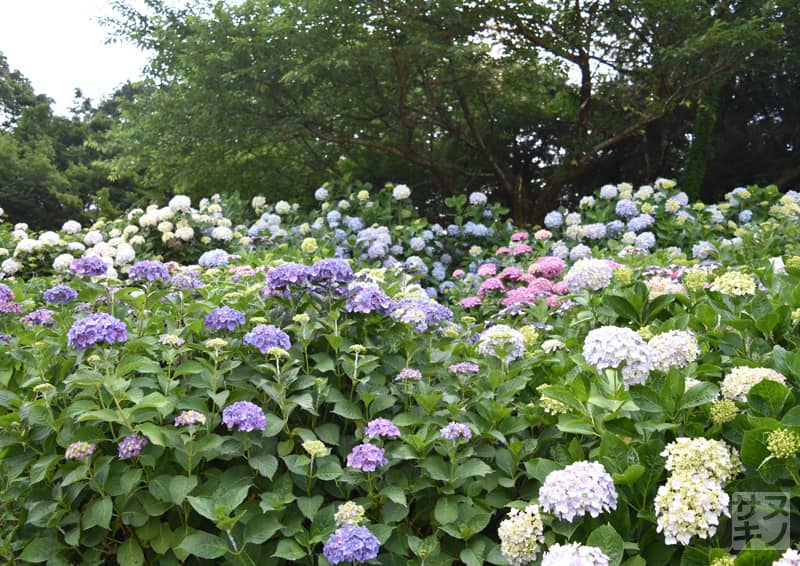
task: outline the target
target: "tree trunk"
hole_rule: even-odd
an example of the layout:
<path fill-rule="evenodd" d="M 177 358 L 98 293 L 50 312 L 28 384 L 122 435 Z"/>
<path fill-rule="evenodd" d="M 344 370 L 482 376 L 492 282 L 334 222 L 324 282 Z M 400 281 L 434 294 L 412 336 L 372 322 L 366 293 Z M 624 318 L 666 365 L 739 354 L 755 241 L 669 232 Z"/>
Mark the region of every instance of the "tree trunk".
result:
<path fill-rule="evenodd" d="M 694 135 L 688 156 L 686 168 L 680 183 L 681 188 L 688 194 L 691 201 L 703 198 L 703 186 L 708 164 L 713 155 L 713 132 L 717 117 L 721 84 L 717 83 L 708 87 L 702 94 L 697 107 L 694 129 Z"/>

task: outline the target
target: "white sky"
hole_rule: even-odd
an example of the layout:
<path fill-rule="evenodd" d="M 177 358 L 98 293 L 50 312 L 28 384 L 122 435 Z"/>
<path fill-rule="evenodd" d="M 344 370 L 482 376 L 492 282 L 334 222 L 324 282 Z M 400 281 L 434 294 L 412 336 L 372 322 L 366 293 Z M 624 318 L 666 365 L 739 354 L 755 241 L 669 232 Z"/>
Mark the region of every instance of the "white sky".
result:
<path fill-rule="evenodd" d="M 32 84 L 37 94 L 44 93 L 54 100 L 53 109 L 58 114 L 67 115 L 73 103 L 74 88 L 79 88 L 96 103 L 114 91 L 117 86 L 140 77 L 147 60 L 145 54 L 130 44 L 105 44 L 110 30 L 100 25 L 99 18 L 113 14 L 108 0 L 0 0 L 0 50 L 6 57 L 11 68 L 19 70 Z"/>

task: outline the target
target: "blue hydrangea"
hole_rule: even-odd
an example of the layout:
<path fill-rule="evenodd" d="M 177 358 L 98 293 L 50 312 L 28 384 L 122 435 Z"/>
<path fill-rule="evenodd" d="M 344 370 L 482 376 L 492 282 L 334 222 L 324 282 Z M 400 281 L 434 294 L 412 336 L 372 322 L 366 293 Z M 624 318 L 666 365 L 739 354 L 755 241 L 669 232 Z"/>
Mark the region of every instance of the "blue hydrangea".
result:
<path fill-rule="evenodd" d="M 649 250 L 655 247 L 656 243 L 656 239 L 655 235 L 651 232 L 647 231 L 640 234 L 636 236 L 635 241 L 635 246 Z"/>
<path fill-rule="evenodd" d="M 266 277 L 268 289 L 274 291 L 284 291 L 304 285 L 309 279 L 311 274 L 310 268 L 302 264 L 294 263 L 289 262 L 275 267 L 269 270 Z"/>
<path fill-rule="evenodd" d="M 79 293 L 74 289 L 64 284 L 58 284 L 53 287 L 44 291 L 43 296 L 44 301 L 54 304 L 66 304 L 76 299 Z M 9 300 L 2 297 L 3 294 L 0 291 L 0 300 Z M 3 284 L 2 287 L 6 287 Z"/>
<path fill-rule="evenodd" d="M 205 285 L 200 278 L 200 275 L 195 271 L 184 271 L 173 276 L 170 280 L 170 284 L 173 288 L 184 291 L 195 290 L 203 287 Z"/>
<path fill-rule="evenodd" d="M 383 315 L 391 313 L 395 306 L 395 302 L 382 291 L 376 287 L 363 285 L 358 285 L 353 289 L 346 302 L 346 308 L 348 312 L 357 312 L 366 313 L 377 312 Z"/>
<path fill-rule="evenodd" d="M 414 274 L 423 274 L 423 275 L 428 273 L 428 268 L 424 261 L 418 256 L 413 255 L 406 258 L 404 263 L 404 267 L 407 272 Z"/>
<path fill-rule="evenodd" d="M 615 207 L 615 212 L 619 217 L 627 220 L 632 218 L 638 215 L 638 209 L 636 203 L 629 199 L 623 199 L 618 201 Z"/>
<path fill-rule="evenodd" d="M 165 280 L 169 279 L 169 273 L 167 267 L 162 262 L 154 260 L 143 260 L 133 265 L 129 270 L 128 275 L 131 280 L 138 281 L 148 281 Z"/>
<path fill-rule="evenodd" d="M 230 254 L 224 250 L 220 249 L 215 249 L 203 253 L 198 260 L 198 264 L 202 267 L 207 268 L 222 267 L 228 265 Z"/>
<path fill-rule="evenodd" d="M 85 318 L 75 321 L 68 332 L 68 345 L 78 350 L 84 350 L 97 343 L 104 342 L 111 344 L 127 341 L 127 329 L 125 323 L 108 314 L 91 314 Z"/>
<path fill-rule="evenodd" d="M 289 336 L 282 330 L 272 325 L 259 324 L 244 336 L 243 343 L 257 348 L 261 353 L 266 355 L 271 348 L 281 348 L 287 351 L 291 346 L 291 342 Z"/>
<path fill-rule="evenodd" d="M 415 251 L 422 251 L 425 247 L 425 240 L 420 237 L 414 237 L 410 239 L 409 244 L 410 248 Z"/>
<path fill-rule="evenodd" d="M 345 224 L 351 232 L 357 232 L 363 229 L 364 223 L 361 218 L 357 217 L 346 216 L 344 220 Z"/>
<path fill-rule="evenodd" d="M 637 216 L 628 221 L 627 228 L 632 231 L 638 232 L 647 228 L 653 225 L 655 221 L 653 217 L 649 214 L 645 213 Z"/>
<path fill-rule="evenodd" d="M 239 401 L 225 407 L 222 414 L 222 421 L 230 431 L 236 427 L 239 431 L 246 432 L 250 432 L 256 430 L 264 430 L 266 427 L 266 418 L 262 409 L 253 403 L 246 401 Z"/>
<path fill-rule="evenodd" d="M 329 259 L 324 259 L 317 262 L 311 267 L 310 274 L 310 280 L 325 287 L 333 287 L 342 284 L 349 284 L 353 279 L 353 272 L 349 263 L 341 259 L 333 258 Z"/>
<path fill-rule="evenodd" d="M 335 228 L 340 224 L 341 218 L 341 213 L 336 210 L 332 210 L 326 215 L 326 219 L 328 224 L 331 228 Z"/>
<path fill-rule="evenodd" d="M 365 526 L 345 525 L 333 532 L 323 547 L 323 553 L 328 561 L 333 565 L 344 562 L 364 563 L 377 557 L 380 549 L 380 542 Z"/>
<path fill-rule="evenodd" d="M 558 211 L 550 211 L 544 218 L 544 223 L 545 227 L 550 229 L 554 229 L 558 228 L 562 226 L 564 221 L 563 215 Z"/>
<path fill-rule="evenodd" d="M 446 230 L 448 235 L 451 236 L 456 237 L 460 235 L 460 230 L 458 226 L 454 224 L 449 224 L 451 225 L 448 225 Z"/>
<path fill-rule="evenodd" d="M 415 299 L 407 298 L 401 300 L 391 314 L 392 318 L 413 326 L 419 331 L 424 331 L 430 328 L 435 327 L 446 321 L 453 320 L 453 315 L 452 311 L 433 300 L 427 299 Z"/>
<path fill-rule="evenodd" d="M 105 274 L 108 269 L 108 264 L 101 258 L 97 256 L 85 256 L 85 257 L 74 259 L 71 264 L 70 269 L 74 274 L 85 276 L 100 276 Z"/>
<path fill-rule="evenodd" d="M 609 222 L 606 226 L 606 230 L 607 236 L 611 238 L 615 238 L 622 234 L 625 230 L 625 223 L 616 219 Z"/>
<path fill-rule="evenodd" d="M 738 218 L 740 223 L 745 224 L 749 223 L 752 220 L 753 212 L 747 208 L 739 213 Z"/>
<path fill-rule="evenodd" d="M 206 330 L 220 330 L 224 329 L 229 331 L 233 331 L 239 326 L 245 324 L 245 315 L 240 311 L 225 306 L 211 310 L 205 319 L 204 324 Z"/>
<path fill-rule="evenodd" d="M 465 235 L 476 237 L 485 237 L 489 236 L 492 232 L 490 228 L 482 224 L 469 221 L 464 225 L 463 231 Z"/>

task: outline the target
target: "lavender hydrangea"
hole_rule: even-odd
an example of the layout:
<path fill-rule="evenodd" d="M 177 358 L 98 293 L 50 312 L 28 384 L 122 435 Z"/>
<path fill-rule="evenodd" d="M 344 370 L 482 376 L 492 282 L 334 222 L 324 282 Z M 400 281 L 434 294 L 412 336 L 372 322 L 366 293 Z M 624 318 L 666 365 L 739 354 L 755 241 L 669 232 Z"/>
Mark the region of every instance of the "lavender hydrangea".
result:
<path fill-rule="evenodd" d="M 199 273 L 195 271 L 184 271 L 173 276 L 170 280 L 170 286 L 181 291 L 186 291 L 201 289 L 204 285 L 200 277 Z"/>
<path fill-rule="evenodd" d="M 224 306 L 211 310 L 205 319 L 204 324 L 206 330 L 220 330 L 224 329 L 229 331 L 233 331 L 239 326 L 245 324 L 245 315 L 240 311 Z"/>
<path fill-rule="evenodd" d="M 364 526 L 344 525 L 333 532 L 323 547 L 323 553 L 328 561 L 333 565 L 345 562 L 363 563 L 376 558 L 379 552 L 380 546 L 379 540 Z"/>
<path fill-rule="evenodd" d="M 604 512 L 615 510 L 617 506 L 617 494 L 612 477 L 599 462 L 578 461 L 561 470 L 557 470 L 549 473 L 539 491 L 539 500 L 543 510 L 551 513 L 562 520 L 571 521 L 575 518 L 587 515 L 597 517 Z"/>
<path fill-rule="evenodd" d="M 11 288 L 4 284 L 0 283 L 0 302 L 6 302 L 13 301 L 15 297 L 15 293 Z"/>
<path fill-rule="evenodd" d="M 479 372 L 479 365 L 469 362 L 460 362 L 462 363 L 452 364 L 448 367 L 448 371 L 451 373 L 466 375 L 469 374 L 475 374 Z"/>
<path fill-rule="evenodd" d="M 671 367 L 684 368 L 699 357 L 699 348 L 696 336 L 690 331 L 675 330 L 666 332 L 655 336 L 649 340 L 648 345 L 651 351 L 653 364 L 653 368 L 659 371 L 668 371 Z"/>
<path fill-rule="evenodd" d="M 135 433 L 127 436 L 118 444 L 118 454 L 121 459 L 125 459 L 139 456 L 144 447 L 148 444 L 148 439 Z"/>
<path fill-rule="evenodd" d="M 438 326 L 442 323 L 453 319 L 453 313 L 447 308 L 435 301 L 428 299 L 416 299 L 406 298 L 401 300 L 391 314 L 392 318 L 413 326 L 419 331 L 424 332 L 430 328 Z"/>
<path fill-rule="evenodd" d="M 365 313 L 378 312 L 379 314 L 386 315 L 390 314 L 397 303 L 377 287 L 365 285 L 357 285 L 351 292 L 347 299 L 346 308 L 348 312 L 356 312 Z"/>
<path fill-rule="evenodd" d="M 70 265 L 70 269 L 74 274 L 84 276 L 100 276 L 106 274 L 108 270 L 108 264 L 101 258 L 97 256 L 87 256 L 74 259 Z"/>
<path fill-rule="evenodd" d="M 617 202 L 615 208 L 615 212 L 619 217 L 627 220 L 633 218 L 638 215 L 638 209 L 635 202 L 629 199 L 622 199 Z"/>
<path fill-rule="evenodd" d="M 194 410 L 184 410 L 174 420 L 174 426 L 182 426 L 198 424 L 206 424 L 206 416 L 201 412 Z"/>
<path fill-rule="evenodd" d="M 223 267 L 228 265 L 230 255 L 227 251 L 220 249 L 214 249 L 203 253 L 198 260 L 198 265 L 205 268 Z"/>
<path fill-rule="evenodd" d="M 773 562 L 772 566 L 800 566 L 800 551 L 790 548 L 789 547 L 779 559 Z"/>
<path fill-rule="evenodd" d="M 579 293 L 584 290 L 593 291 L 597 291 L 608 286 L 613 278 L 613 269 L 606 260 L 589 258 L 580 259 L 572 266 L 564 277 L 564 281 L 567 285 L 571 293 Z"/>
<path fill-rule="evenodd" d="M 395 438 L 400 436 L 400 430 L 391 420 L 384 418 L 376 418 L 368 423 L 366 428 L 365 435 L 370 438 L 379 437 Z"/>
<path fill-rule="evenodd" d="M 259 324 L 244 336 L 243 343 L 257 348 L 261 353 L 266 355 L 271 348 L 279 348 L 287 350 L 291 347 L 291 342 L 289 336 L 282 330 L 272 325 Z"/>
<path fill-rule="evenodd" d="M 550 229 L 554 229 L 558 228 L 562 226 L 564 221 L 563 215 L 557 211 L 551 211 L 545 215 L 544 220 L 544 224 L 546 228 Z"/>
<path fill-rule="evenodd" d="M 469 440 L 472 436 L 472 432 L 469 427 L 463 424 L 455 422 L 451 422 L 440 430 L 440 436 L 447 440 L 454 441 L 459 438 L 463 438 Z"/>
<path fill-rule="evenodd" d="M 128 273 L 129 278 L 134 281 L 144 281 L 169 280 L 169 272 L 166 265 L 159 261 L 153 260 L 144 260 L 138 262 L 131 267 Z"/>
<path fill-rule="evenodd" d="M 289 291 L 293 288 L 305 285 L 308 281 L 312 272 L 308 266 L 301 264 L 289 262 L 275 267 L 269 270 L 266 277 L 267 283 L 267 289 L 274 291 Z"/>
<path fill-rule="evenodd" d="M 317 262 L 311 267 L 309 276 L 311 281 L 324 287 L 329 288 L 342 284 L 349 284 L 353 279 L 354 275 L 351 266 L 346 260 L 332 258 L 330 259 L 323 259 Z"/>
<path fill-rule="evenodd" d="M 478 340 L 478 352 L 483 355 L 488 355 L 500 357 L 499 349 L 504 350 L 505 355 L 504 359 L 507 363 L 521 357 L 525 350 L 524 336 L 518 331 L 506 325 L 495 325 L 482 332 Z"/>
<path fill-rule="evenodd" d="M 413 368 L 405 368 L 399 372 L 395 378 L 395 381 L 419 381 L 423 378 L 420 370 Z"/>
<path fill-rule="evenodd" d="M 588 333 L 584 342 L 583 355 L 587 362 L 599 372 L 609 368 L 621 369 L 625 388 L 628 389 L 631 385 L 644 383 L 647 379 L 652 366 L 652 353 L 639 334 L 630 329 L 612 326 L 603 326 Z"/>
<path fill-rule="evenodd" d="M 40 308 L 31 312 L 21 319 L 23 323 L 32 326 L 40 326 L 51 327 L 56 323 L 53 317 L 54 312 L 44 308 Z"/>
<path fill-rule="evenodd" d="M 378 466 L 386 465 L 388 461 L 385 456 L 384 450 L 380 447 L 369 444 L 360 444 L 353 448 L 347 457 L 347 466 L 359 469 L 366 472 L 374 472 Z"/>
<path fill-rule="evenodd" d="M 586 546 L 576 543 L 562 545 L 560 544 L 553 544 L 543 556 L 541 566 L 609 566 L 610 560 L 608 556 L 598 547 Z"/>
<path fill-rule="evenodd" d="M 85 318 L 75 321 L 68 332 L 68 345 L 78 350 L 84 350 L 97 343 L 104 342 L 111 344 L 127 341 L 127 329 L 125 323 L 108 314 L 91 314 Z"/>
<path fill-rule="evenodd" d="M 44 301 L 53 304 L 66 304 L 76 299 L 79 293 L 74 289 L 64 284 L 58 284 L 53 287 L 43 292 L 43 297 Z"/>
<path fill-rule="evenodd" d="M 250 432 L 256 430 L 264 430 L 266 426 L 266 418 L 262 409 L 253 403 L 246 401 L 239 401 L 225 407 L 222 414 L 222 421 L 227 427 L 229 431 L 236 428 L 240 431 L 245 432 Z"/>

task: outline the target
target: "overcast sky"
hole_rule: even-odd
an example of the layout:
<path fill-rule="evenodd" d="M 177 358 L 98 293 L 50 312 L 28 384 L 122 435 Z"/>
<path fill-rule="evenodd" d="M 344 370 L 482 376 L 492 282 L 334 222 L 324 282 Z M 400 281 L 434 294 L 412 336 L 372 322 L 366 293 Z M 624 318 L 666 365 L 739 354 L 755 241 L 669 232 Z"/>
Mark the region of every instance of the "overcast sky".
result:
<path fill-rule="evenodd" d="M 105 44 L 109 30 L 100 25 L 99 18 L 113 14 L 108 0 L 0 0 L 0 50 L 6 57 L 11 68 L 20 70 L 31 82 L 36 92 L 46 94 L 55 101 L 54 110 L 59 114 L 66 115 L 73 102 L 74 89 L 78 87 L 96 102 L 113 92 L 118 85 L 139 77 L 146 62 L 146 55 L 129 44 Z"/>

